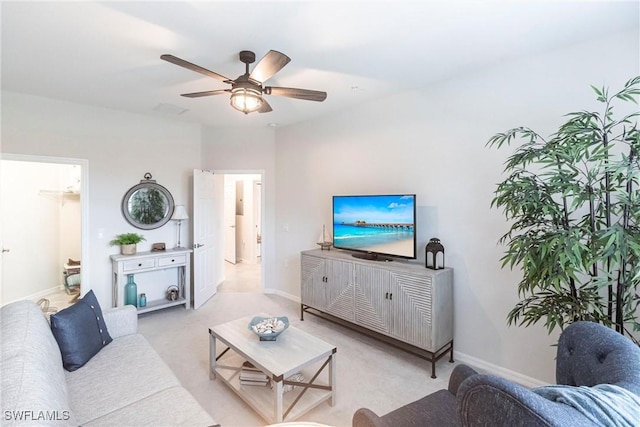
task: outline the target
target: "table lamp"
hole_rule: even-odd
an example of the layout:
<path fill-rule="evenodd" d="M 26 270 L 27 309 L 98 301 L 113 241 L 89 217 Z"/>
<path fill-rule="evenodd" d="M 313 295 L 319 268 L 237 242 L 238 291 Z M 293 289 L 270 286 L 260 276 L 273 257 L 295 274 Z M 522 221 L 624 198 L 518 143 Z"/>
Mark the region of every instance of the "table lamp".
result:
<path fill-rule="evenodd" d="M 181 225 L 182 221 L 188 219 L 189 217 L 185 208 L 184 205 L 176 205 L 171 219 L 177 221 L 178 232 L 178 236 L 177 243 L 175 248 L 182 248 L 181 243 Z"/>

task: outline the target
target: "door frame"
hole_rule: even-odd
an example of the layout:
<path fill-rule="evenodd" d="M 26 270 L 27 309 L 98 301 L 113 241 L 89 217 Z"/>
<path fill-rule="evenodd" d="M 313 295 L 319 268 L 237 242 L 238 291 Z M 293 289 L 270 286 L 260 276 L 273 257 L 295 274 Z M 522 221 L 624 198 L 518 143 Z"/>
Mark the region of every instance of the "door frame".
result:
<path fill-rule="evenodd" d="M 88 228 L 89 224 L 89 161 L 86 159 L 20 154 L 0 153 L 0 160 L 20 161 L 34 163 L 48 163 L 68 165 L 79 165 L 81 169 L 80 196 L 81 214 L 81 276 L 81 296 L 86 293 L 82 283 L 88 283 L 90 275 L 91 261 L 90 263 L 89 238 Z M 4 241 L 0 235 L 0 241 Z M 1 233 L 2 227 L 0 228 Z"/>
<path fill-rule="evenodd" d="M 260 194 L 260 217 L 263 241 L 272 236 L 265 236 L 265 214 L 267 210 L 265 206 L 266 201 L 265 170 L 261 169 L 245 169 L 239 170 L 215 169 L 212 173 L 223 175 L 260 175 L 260 180 L 262 188 Z M 262 243 L 260 246 L 261 251 L 260 264 L 260 292 L 264 294 L 266 273 L 265 270 L 265 265 L 263 253 L 264 246 Z M 222 254 L 223 258 L 224 254 Z"/>

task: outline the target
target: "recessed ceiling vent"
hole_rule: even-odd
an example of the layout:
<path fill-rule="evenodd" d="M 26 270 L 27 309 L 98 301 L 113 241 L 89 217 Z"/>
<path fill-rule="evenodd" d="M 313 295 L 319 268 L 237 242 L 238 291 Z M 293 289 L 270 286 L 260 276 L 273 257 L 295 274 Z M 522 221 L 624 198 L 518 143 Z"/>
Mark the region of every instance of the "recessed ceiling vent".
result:
<path fill-rule="evenodd" d="M 171 115 L 180 115 L 190 110 L 186 109 L 185 109 L 172 104 L 163 103 L 159 103 L 155 108 L 154 106 L 153 111 Z"/>

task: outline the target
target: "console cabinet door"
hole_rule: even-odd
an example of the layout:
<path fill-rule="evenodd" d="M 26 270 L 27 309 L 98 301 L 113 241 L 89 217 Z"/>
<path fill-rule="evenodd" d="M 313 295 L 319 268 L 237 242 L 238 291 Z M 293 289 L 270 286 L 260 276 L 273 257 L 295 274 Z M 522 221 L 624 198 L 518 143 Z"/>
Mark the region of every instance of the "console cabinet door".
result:
<path fill-rule="evenodd" d="M 320 258 L 303 254 L 301 258 L 301 302 L 306 305 L 310 306 L 319 310 L 325 311 L 327 306 L 326 273 L 325 274 L 327 260 Z"/>
<path fill-rule="evenodd" d="M 407 273 L 393 272 L 392 277 L 391 289 L 392 297 L 392 331 L 391 335 L 400 340 L 419 347 L 435 351 L 431 337 L 432 333 L 432 277 L 426 276 L 418 276 Z"/>
<path fill-rule="evenodd" d="M 326 265 L 326 295 L 327 299 L 326 312 L 349 321 L 354 321 L 355 317 L 354 308 L 353 263 L 331 260 L 327 260 Z"/>
<path fill-rule="evenodd" d="M 381 333 L 422 348 L 432 348 L 431 331 L 431 277 L 418 276 L 407 273 L 362 265 L 356 265 L 354 274 L 355 280 L 355 323 Z"/>
<path fill-rule="evenodd" d="M 310 256 L 303 254 L 301 260 L 302 267 L 301 290 L 301 303 L 352 322 L 355 318 L 354 311 L 353 264 L 346 262 Z"/>
<path fill-rule="evenodd" d="M 356 264 L 354 271 L 355 293 L 355 323 L 359 325 L 387 335 L 391 334 L 391 300 L 389 298 L 390 293 L 391 275 L 389 270 L 367 266 L 360 264 Z"/>

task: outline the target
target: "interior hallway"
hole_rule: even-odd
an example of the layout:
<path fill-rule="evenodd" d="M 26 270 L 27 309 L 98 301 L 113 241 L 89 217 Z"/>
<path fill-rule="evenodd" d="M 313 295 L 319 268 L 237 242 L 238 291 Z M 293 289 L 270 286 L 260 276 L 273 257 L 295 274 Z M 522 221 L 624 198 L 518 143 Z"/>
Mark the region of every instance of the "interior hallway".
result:
<path fill-rule="evenodd" d="M 218 292 L 238 292 L 261 293 L 261 264 L 250 264 L 241 262 L 234 264 L 225 261 L 225 279 L 217 288 Z"/>

